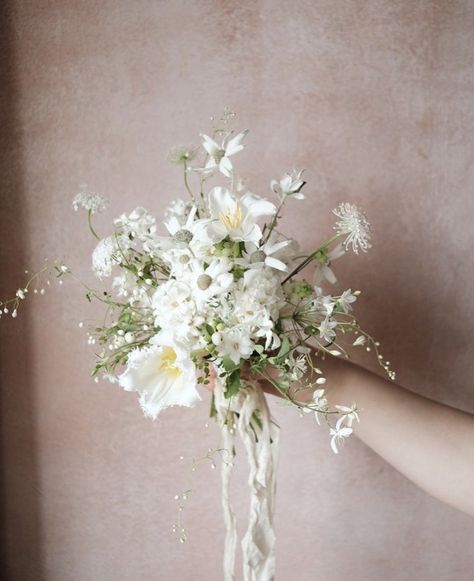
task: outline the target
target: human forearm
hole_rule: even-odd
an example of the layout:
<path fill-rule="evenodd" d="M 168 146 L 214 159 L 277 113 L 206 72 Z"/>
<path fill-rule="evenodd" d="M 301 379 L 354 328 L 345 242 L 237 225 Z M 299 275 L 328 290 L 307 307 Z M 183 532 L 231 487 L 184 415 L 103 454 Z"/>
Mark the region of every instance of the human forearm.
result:
<path fill-rule="evenodd" d="M 354 432 L 361 440 L 402 473 L 432 495 L 449 504 L 474 516 L 474 496 L 471 491 L 474 480 L 474 416 L 429 400 L 344 360 L 326 359 L 324 367 L 327 380 L 327 397 L 332 408 L 336 404 L 349 404 L 356 402 L 359 409 L 361 421 L 353 424 Z"/>

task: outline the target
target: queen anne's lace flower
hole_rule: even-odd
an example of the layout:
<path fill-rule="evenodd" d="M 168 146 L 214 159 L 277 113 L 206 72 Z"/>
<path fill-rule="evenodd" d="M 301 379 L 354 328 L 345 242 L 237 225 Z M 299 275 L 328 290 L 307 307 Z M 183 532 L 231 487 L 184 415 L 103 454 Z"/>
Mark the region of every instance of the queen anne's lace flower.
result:
<path fill-rule="evenodd" d="M 340 205 L 332 211 L 340 219 L 333 228 L 341 235 L 347 235 L 344 242 L 346 250 L 350 245 L 357 255 L 359 247 L 365 253 L 371 246 L 370 242 L 371 236 L 371 229 L 370 224 L 365 214 L 354 205 L 346 202 Z"/>
<path fill-rule="evenodd" d="M 80 208 L 90 212 L 92 215 L 105 210 L 108 204 L 107 200 L 106 200 L 100 195 L 96 193 L 87 191 L 84 187 L 83 190 L 76 195 L 73 200 L 73 207 L 76 212 Z"/>

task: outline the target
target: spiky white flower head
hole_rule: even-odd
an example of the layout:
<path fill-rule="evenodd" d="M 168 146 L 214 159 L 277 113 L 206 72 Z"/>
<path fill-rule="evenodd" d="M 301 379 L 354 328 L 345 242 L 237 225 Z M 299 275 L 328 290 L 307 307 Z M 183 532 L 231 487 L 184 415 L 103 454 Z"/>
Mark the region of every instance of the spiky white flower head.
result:
<path fill-rule="evenodd" d="M 86 186 L 81 186 L 81 190 L 74 198 L 72 203 L 75 211 L 81 208 L 92 213 L 93 214 L 104 211 L 108 205 L 108 201 L 104 199 L 101 195 L 87 190 Z"/>
<path fill-rule="evenodd" d="M 333 213 L 341 219 L 335 223 L 334 229 L 341 235 L 347 235 L 343 244 L 347 250 L 350 245 L 354 253 L 358 254 L 359 247 L 365 253 L 371 246 L 370 242 L 371 236 L 371 226 L 366 216 L 356 205 L 345 202 L 340 204 L 337 208 L 333 209 Z"/>
<path fill-rule="evenodd" d="M 171 163 L 180 164 L 184 164 L 189 162 L 193 160 L 196 156 L 199 150 L 199 146 L 187 145 L 179 145 L 170 149 L 168 155 L 168 159 Z"/>

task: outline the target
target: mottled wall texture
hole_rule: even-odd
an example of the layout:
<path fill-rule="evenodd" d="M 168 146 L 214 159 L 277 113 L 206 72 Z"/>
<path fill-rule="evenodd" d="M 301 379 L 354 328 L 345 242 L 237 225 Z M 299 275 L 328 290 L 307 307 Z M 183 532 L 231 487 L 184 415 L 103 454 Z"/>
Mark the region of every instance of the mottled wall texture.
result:
<path fill-rule="evenodd" d="M 220 0 L 12 0 L 2 3 L 0 67 L 1 71 L 1 196 L 0 233 L 1 294 L 14 292 L 24 279 L 23 270 L 40 265 L 44 257 L 64 257 L 81 276 L 92 280 L 89 262 L 93 244 L 81 215 L 72 212 L 71 197 L 84 182 L 113 201 L 113 211 L 99 220 L 98 228 L 105 233 L 112 217 L 139 204 L 159 215 L 168 200 L 183 193 L 179 172 L 165 161 L 169 145 L 190 141 L 209 127 L 209 117 L 227 106 L 238 112 L 240 127 L 251 127 L 247 148 L 239 161 L 253 191 L 267 195 L 269 180 L 288 167 L 307 167 L 308 202 L 295 205 L 284 226 L 308 248 L 323 237 L 331 226 L 330 209 L 341 200 L 355 201 L 366 209 L 377 233 L 372 253 L 339 263 L 340 286 L 364 289 L 359 311 L 364 324 L 380 338 L 403 386 L 474 413 L 474 253 L 474 104 L 474 2 L 467 0 Z M 85 581 L 220 580 L 223 539 L 218 473 L 205 464 L 195 473 L 194 490 L 184 516 L 190 540 L 181 546 L 170 533 L 176 510 L 173 496 L 190 482 L 189 461 L 219 442 L 216 427 L 204 428 L 208 407 L 205 401 L 193 411 L 173 408 L 154 423 L 143 418 L 134 396 L 108 384 L 94 384 L 88 374 L 94 357 L 77 322 L 89 323 L 97 313 L 72 281 L 33 298 L 16 321 L 3 317 L 1 324 L 1 494 L 2 578 L 11 581 Z M 277 515 L 279 579 L 339 581 L 472 580 L 474 567 L 474 521 L 428 497 L 355 439 L 336 457 L 330 452 L 326 430 L 273 402 L 274 413 L 283 428 Z M 244 461 L 240 462 L 234 484 L 236 507 L 243 521 L 248 511 Z"/>

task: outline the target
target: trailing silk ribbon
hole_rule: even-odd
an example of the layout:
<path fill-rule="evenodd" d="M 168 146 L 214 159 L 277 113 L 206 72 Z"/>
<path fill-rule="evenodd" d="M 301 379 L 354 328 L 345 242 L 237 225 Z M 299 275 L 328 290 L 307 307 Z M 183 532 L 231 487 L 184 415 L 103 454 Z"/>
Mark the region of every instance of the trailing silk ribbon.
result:
<path fill-rule="evenodd" d="M 249 464 L 250 512 L 248 528 L 242 540 L 243 564 L 244 581 L 272 581 L 275 576 L 275 536 L 273 522 L 275 503 L 276 481 L 279 429 L 272 421 L 264 393 L 257 382 L 242 381 L 238 394 L 229 399 L 225 398 L 224 387 L 221 381 L 217 381 L 215 389 L 215 401 L 219 422 L 221 427 L 225 452 L 222 465 L 222 500 L 226 533 L 224 556 L 224 581 L 235 581 L 235 556 L 237 540 L 236 518 L 230 500 L 230 482 L 235 452 L 234 445 L 234 434 L 237 429 L 246 450 Z"/>

